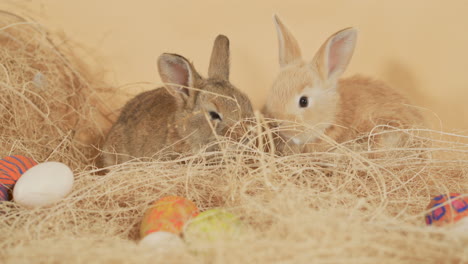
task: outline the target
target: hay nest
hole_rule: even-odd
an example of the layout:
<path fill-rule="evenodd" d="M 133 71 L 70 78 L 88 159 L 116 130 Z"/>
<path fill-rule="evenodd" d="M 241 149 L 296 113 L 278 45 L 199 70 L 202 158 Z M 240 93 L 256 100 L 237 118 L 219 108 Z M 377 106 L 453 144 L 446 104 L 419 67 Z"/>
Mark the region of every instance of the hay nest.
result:
<path fill-rule="evenodd" d="M 338 145 L 340 151 L 309 154 L 299 154 L 282 157 L 258 150 L 255 146 L 226 141 L 221 151 L 214 153 L 201 152 L 175 161 L 137 161 L 112 167 L 103 177 L 95 174 L 101 170 L 90 166 L 90 144 L 98 141 L 100 131 L 92 109 L 99 108 L 92 96 L 98 91 L 79 69 L 80 62 L 73 61 L 47 39 L 47 35 L 34 24 L 0 19 L 3 24 L 0 30 L 0 71 L 2 119 L 1 154 L 27 154 L 41 162 L 47 159 L 64 161 L 76 171 L 76 182 L 72 193 L 62 201 L 50 207 L 30 210 L 11 202 L 0 203 L 0 258 L 3 263 L 274 263 L 459 263 L 467 261 L 466 244 L 467 238 L 446 228 L 431 228 L 424 225 L 426 207 L 432 195 L 451 192 L 468 193 L 467 144 L 462 143 L 466 137 L 434 131 L 427 131 L 433 144 L 422 149 L 428 155 L 423 158 L 411 149 L 394 149 L 391 153 L 408 153 L 399 156 L 387 155 L 377 159 L 366 158 L 371 150 Z M 208 250 L 201 254 L 194 251 L 158 251 L 140 247 L 136 244 L 139 222 L 151 202 L 166 195 L 181 195 L 196 202 L 200 209 L 222 207 L 238 215 L 245 224 L 246 230 L 238 239 L 200 245 Z M 91 132 L 86 144 L 78 136 L 80 127 Z M 259 129 L 259 139 L 263 138 Z"/>
<path fill-rule="evenodd" d="M 48 32 L 32 20 L 17 16 L 7 12 L 0 12 L 0 127 L 2 144 L 0 150 L 3 155 L 7 155 L 11 153 L 27 155 L 39 161 L 52 160 L 64 161 L 78 168 L 90 163 L 90 159 L 95 151 L 91 144 L 98 142 L 103 136 L 103 130 L 106 126 L 105 119 L 105 108 L 99 96 L 99 92 L 105 90 L 87 70 L 83 62 L 76 59 L 76 54 L 71 51 L 74 47 L 70 44 L 59 47 L 51 40 Z"/>

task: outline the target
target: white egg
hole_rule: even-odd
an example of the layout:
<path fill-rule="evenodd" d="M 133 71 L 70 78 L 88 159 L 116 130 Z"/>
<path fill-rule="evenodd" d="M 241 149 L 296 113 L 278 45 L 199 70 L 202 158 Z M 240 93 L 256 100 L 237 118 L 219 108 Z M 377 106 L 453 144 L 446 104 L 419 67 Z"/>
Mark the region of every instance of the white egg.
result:
<path fill-rule="evenodd" d="M 142 246 L 160 250 L 166 250 L 177 249 L 181 250 L 185 249 L 185 245 L 181 238 L 177 235 L 169 232 L 159 231 L 158 232 L 154 232 L 147 235 L 139 242 L 139 245 Z"/>
<path fill-rule="evenodd" d="M 74 179 L 73 171 L 66 165 L 59 162 L 45 162 L 37 165 L 26 171 L 18 180 L 15 185 L 13 192 L 13 198 L 15 202 L 27 207 L 37 207 L 49 205 L 61 200 L 72 190 Z"/>

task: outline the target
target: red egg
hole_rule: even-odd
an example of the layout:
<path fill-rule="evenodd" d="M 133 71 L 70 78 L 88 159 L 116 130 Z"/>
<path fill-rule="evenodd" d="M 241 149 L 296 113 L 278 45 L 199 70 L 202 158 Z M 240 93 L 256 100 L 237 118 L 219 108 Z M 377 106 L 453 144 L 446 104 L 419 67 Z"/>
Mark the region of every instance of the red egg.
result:
<path fill-rule="evenodd" d="M 18 155 L 12 155 L 4 158 L 0 160 L 0 201 L 4 201 L 11 200 L 11 191 L 16 182 L 25 171 L 38 164 L 30 158 L 24 156 Z"/>
<path fill-rule="evenodd" d="M 441 226 L 454 223 L 467 216 L 468 216 L 468 197 L 459 197 L 462 195 L 458 193 L 451 193 L 448 195 L 440 195 L 433 198 L 429 204 L 428 209 L 432 209 L 425 217 L 427 225 Z"/>

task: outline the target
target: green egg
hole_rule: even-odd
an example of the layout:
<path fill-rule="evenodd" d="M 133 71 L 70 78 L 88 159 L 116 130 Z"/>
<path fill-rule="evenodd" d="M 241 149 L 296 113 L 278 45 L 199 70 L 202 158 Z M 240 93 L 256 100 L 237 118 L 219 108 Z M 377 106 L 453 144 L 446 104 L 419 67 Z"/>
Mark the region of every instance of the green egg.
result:
<path fill-rule="evenodd" d="M 242 228 L 242 223 L 238 217 L 233 214 L 221 209 L 211 209 L 201 213 L 196 217 L 190 220 L 187 224 L 184 231 L 184 236 L 187 242 L 204 241 L 211 241 L 231 239 L 238 237 Z"/>

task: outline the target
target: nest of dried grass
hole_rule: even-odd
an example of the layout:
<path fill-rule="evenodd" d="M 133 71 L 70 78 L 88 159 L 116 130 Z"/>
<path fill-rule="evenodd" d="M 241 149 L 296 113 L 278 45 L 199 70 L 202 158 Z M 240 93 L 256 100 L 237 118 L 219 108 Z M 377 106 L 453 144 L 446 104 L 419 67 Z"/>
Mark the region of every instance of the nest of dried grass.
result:
<path fill-rule="evenodd" d="M 0 15 L 0 127 L 2 144 L 0 148 L 0 152 L 5 155 L 12 153 L 24 154 L 41 161 L 48 160 L 60 160 L 71 164 L 76 168 L 87 166 L 94 150 L 92 144 L 98 142 L 103 136 L 103 130 L 106 126 L 106 109 L 98 94 L 106 90 L 95 76 L 88 71 L 85 64 L 77 59 L 72 51 L 75 47 L 69 42 L 59 48 L 51 39 L 48 32 L 33 20 L 18 16 L 3 10 Z"/>
<path fill-rule="evenodd" d="M 259 150 L 256 146 L 224 141 L 222 149 L 215 153 L 202 152 L 173 161 L 137 161 L 112 167 L 104 176 L 95 175 L 99 170 L 91 167 L 91 144 L 99 141 L 100 127 L 95 118 L 100 102 L 92 97 L 98 90 L 80 67 L 47 39 L 47 34 L 34 23 L 17 21 L 12 17 L 11 21 L 3 23 L 0 29 L 0 78 L 2 117 L 1 154 L 26 154 L 41 162 L 47 159 L 64 161 L 76 171 L 76 182 L 72 193 L 64 200 L 50 207 L 30 210 L 11 202 L 0 203 L 0 258 L 3 263 L 284 263 L 462 263 L 468 259 L 465 248 L 468 239 L 445 228 L 431 228 L 424 225 L 424 214 L 431 195 L 450 192 L 466 193 L 468 188 L 467 144 L 461 143 L 466 137 L 433 131 L 397 131 L 411 133 L 433 143 L 422 147 L 417 154 L 412 148 L 387 150 L 388 155 L 369 160 L 368 154 L 376 150 L 352 147 L 353 142 L 337 146 L 340 151 L 293 155 L 281 157 Z M 139 223 L 150 202 L 167 195 L 179 195 L 195 201 L 201 210 L 216 207 L 222 207 L 238 215 L 248 228 L 237 240 L 203 245 L 210 250 L 202 254 L 186 251 L 161 252 L 136 246 Z M 88 140 L 83 141 L 79 136 L 80 129 L 85 129 Z M 258 139 L 265 138 L 259 132 Z"/>

